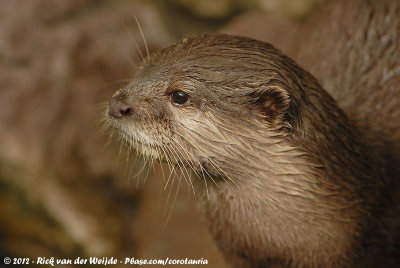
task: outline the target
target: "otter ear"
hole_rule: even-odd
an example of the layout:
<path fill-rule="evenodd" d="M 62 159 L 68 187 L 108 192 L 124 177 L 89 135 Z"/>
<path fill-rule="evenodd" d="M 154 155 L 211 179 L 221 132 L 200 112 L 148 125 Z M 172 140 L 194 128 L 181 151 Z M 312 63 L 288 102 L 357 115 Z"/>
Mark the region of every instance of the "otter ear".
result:
<path fill-rule="evenodd" d="M 267 86 L 261 87 L 261 89 L 256 92 L 256 103 L 261 110 L 264 117 L 265 115 L 266 120 L 272 123 L 279 123 L 286 119 L 286 115 L 289 109 L 290 103 L 290 98 L 287 91 L 278 86 L 274 85 L 269 85 Z"/>

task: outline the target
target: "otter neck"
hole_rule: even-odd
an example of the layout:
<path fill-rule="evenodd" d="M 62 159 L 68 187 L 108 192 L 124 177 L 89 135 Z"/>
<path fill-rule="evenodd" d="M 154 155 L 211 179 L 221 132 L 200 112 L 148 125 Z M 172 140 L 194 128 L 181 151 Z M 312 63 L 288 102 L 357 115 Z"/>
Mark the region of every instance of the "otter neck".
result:
<path fill-rule="evenodd" d="M 209 152 L 209 160 L 203 166 L 210 178 L 207 182 L 198 186 L 203 197 L 199 199 L 200 210 L 215 238 L 223 251 L 236 253 L 250 260 L 264 258 L 279 260 L 289 260 L 290 264 L 300 263 L 306 258 L 316 265 L 338 266 L 347 264 L 355 256 L 349 256 L 349 251 L 362 255 L 362 243 L 373 226 L 360 226 L 361 219 L 373 214 L 373 208 L 379 207 L 371 196 L 377 196 L 381 190 L 380 174 L 372 160 L 374 153 L 367 145 L 361 132 L 339 109 L 332 98 L 323 90 L 311 75 L 297 68 L 297 73 L 300 83 L 292 100 L 302 104 L 292 130 L 288 132 L 280 128 L 272 130 L 266 127 L 260 127 L 261 122 L 252 122 L 258 125 L 254 128 L 247 126 L 242 128 L 252 132 L 247 135 L 242 130 L 240 137 L 226 141 L 230 144 Z M 223 140 L 236 132 L 227 125 L 220 130 L 218 139 Z M 321 257 L 320 250 L 326 251 L 325 256 Z M 270 255 L 265 257 L 266 249 Z M 214 120 L 210 114 L 209 119 Z"/>

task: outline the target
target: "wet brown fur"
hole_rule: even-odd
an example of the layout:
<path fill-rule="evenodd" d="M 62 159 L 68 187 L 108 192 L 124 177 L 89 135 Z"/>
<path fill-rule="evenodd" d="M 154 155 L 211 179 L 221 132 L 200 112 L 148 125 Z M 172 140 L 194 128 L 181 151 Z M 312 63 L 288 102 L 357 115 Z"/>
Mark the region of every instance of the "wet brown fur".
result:
<path fill-rule="evenodd" d="M 241 37 L 211 34 L 186 39 L 153 55 L 143 62 L 139 72 L 130 84 L 113 95 L 134 109 L 132 115 L 118 119 L 109 117 L 108 124 L 118 130 L 124 139 L 144 155 L 164 159 L 171 163 L 189 168 L 196 174 L 193 179 L 198 196 L 199 211 L 228 261 L 238 267 L 382 267 L 395 266 L 399 257 L 397 205 L 393 205 L 397 185 L 387 173 L 388 160 L 383 144 L 376 142 L 377 136 L 343 112 L 332 97 L 325 92 L 313 76 L 269 44 Z M 172 103 L 170 93 L 180 89 L 190 96 L 188 104 L 179 106 Z M 397 83 L 395 96 L 400 96 Z"/>

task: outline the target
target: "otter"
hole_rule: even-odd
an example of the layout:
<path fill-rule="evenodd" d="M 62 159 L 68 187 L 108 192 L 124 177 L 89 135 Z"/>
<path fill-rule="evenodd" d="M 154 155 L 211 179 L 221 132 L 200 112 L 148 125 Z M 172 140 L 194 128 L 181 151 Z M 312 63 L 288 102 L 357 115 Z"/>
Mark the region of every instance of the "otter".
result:
<path fill-rule="evenodd" d="M 198 209 L 227 262 L 237 267 L 393 267 L 400 263 L 399 207 L 396 199 L 398 191 L 397 183 L 387 170 L 388 158 L 383 145 L 378 142 L 375 133 L 348 116 L 312 75 L 268 43 L 243 37 L 220 34 L 205 34 L 200 36 L 187 38 L 144 59 L 134 79 L 114 94 L 110 100 L 107 118 L 108 125 L 117 131 L 125 142 L 143 155 L 191 170 L 194 176 L 190 178 L 196 188 Z"/>

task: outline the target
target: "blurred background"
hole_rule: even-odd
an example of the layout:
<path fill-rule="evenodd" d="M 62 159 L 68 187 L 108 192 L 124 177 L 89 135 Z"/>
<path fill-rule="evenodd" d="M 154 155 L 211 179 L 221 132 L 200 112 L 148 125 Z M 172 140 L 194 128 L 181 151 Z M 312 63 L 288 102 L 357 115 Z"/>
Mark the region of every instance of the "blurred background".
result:
<path fill-rule="evenodd" d="M 106 146 L 107 136 L 101 129 L 101 120 L 105 113 L 105 105 L 112 94 L 133 76 L 141 53 L 147 52 L 135 17 L 141 26 L 150 52 L 172 44 L 185 36 L 206 32 L 223 32 L 253 37 L 272 43 L 290 55 L 294 52 L 299 26 L 318 4 L 320 0 L 125 0 L 106 1 L 100 0 L 0 0 L 0 262 L 6 257 L 52 257 L 59 258 L 92 257 L 179 258 L 207 259 L 210 267 L 225 267 L 222 257 L 196 214 L 193 195 L 185 184 L 181 187 L 172 206 L 162 178 L 160 164 L 151 170 L 145 183 L 134 183 L 135 170 L 141 170 L 140 162 L 128 162 L 118 143 Z"/>

